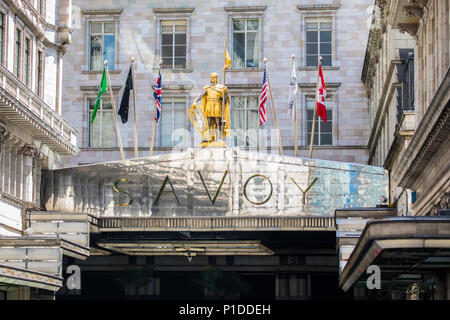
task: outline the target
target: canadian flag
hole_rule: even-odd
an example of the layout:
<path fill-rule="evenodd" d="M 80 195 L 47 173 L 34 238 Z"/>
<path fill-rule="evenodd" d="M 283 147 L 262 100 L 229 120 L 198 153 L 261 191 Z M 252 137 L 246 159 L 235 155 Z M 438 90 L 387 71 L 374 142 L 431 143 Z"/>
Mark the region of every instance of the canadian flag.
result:
<path fill-rule="evenodd" d="M 324 122 L 327 122 L 326 109 L 325 103 L 326 95 L 326 88 L 322 70 L 321 63 L 319 65 L 318 93 L 317 91 L 317 113 L 319 117 L 321 117 Z"/>

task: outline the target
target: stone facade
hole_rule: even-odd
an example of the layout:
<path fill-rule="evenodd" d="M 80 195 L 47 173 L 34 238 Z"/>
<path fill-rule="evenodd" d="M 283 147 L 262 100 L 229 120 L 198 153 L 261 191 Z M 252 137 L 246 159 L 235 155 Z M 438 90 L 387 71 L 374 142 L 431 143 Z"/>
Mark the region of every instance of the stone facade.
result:
<path fill-rule="evenodd" d="M 154 103 L 152 86 L 156 83 L 160 53 L 161 20 L 184 19 L 187 23 L 187 58 L 186 69 L 180 70 L 162 69 L 163 87 L 163 97 L 180 97 L 185 99 L 186 111 L 204 86 L 209 83 L 209 73 L 219 72 L 219 81 L 223 82 L 224 44 L 226 39 L 228 51 L 232 56 L 232 18 L 256 18 L 261 22 L 258 67 L 242 69 L 229 69 L 226 76 L 226 83 L 232 96 L 259 96 L 263 74 L 263 57 L 268 59 L 267 66 L 280 128 L 282 144 L 287 155 L 294 155 L 294 129 L 287 108 L 292 53 L 296 56 L 299 91 L 296 99 L 299 149 L 299 156 L 307 156 L 305 95 L 313 95 L 317 72 L 315 67 L 306 67 L 306 21 L 322 19 L 331 23 L 332 33 L 332 65 L 323 68 L 329 96 L 332 100 L 333 132 L 332 145 L 314 148 L 314 158 L 367 164 L 368 154 L 367 150 L 369 118 L 365 90 L 360 81 L 360 73 L 364 59 L 364 45 L 367 40 L 369 30 L 367 22 L 371 14 L 372 0 L 342 1 L 247 1 L 244 6 L 232 1 L 173 1 L 169 3 L 162 1 L 109 1 L 96 2 L 77 0 L 72 2 L 74 7 L 74 27 L 70 49 L 65 57 L 62 110 L 63 117 L 79 131 L 78 147 L 82 150 L 79 156 L 69 159 L 70 164 L 78 164 L 118 160 L 121 156 L 117 148 L 89 148 L 88 98 L 96 98 L 102 72 L 89 70 L 89 26 L 91 22 L 116 22 L 115 68 L 111 72 L 111 80 L 117 108 L 120 101 L 131 57 L 135 57 L 135 84 L 137 100 L 139 157 L 148 156 L 152 126 Z M 133 135 L 132 110 L 128 124 L 119 124 L 122 139 L 128 159 L 133 157 Z M 269 121 L 262 127 L 268 130 L 268 142 L 269 152 L 278 153 L 277 139 L 269 100 L 267 105 Z M 200 136 L 193 128 L 186 114 L 185 128 L 191 133 L 185 147 L 199 146 Z M 160 126 L 156 132 L 154 154 L 171 152 L 172 148 L 160 147 Z"/>
<path fill-rule="evenodd" d="M 57 275 L 47 275 L 44 264 L 58 267 L 57 263 L 45 262 L 45 256 L 39 257 L 44 261 L 39 267 L 25 251 L 36 244 L 32 241 L 23 237 L 30 236 L 29 211 L 39 209 L 41 205 L 40 193 L 42 169 L 60 168 L 61 156 L 74 155 L 79 151 L 76 145 L 77 131 L 61 117 L 61 92 L 62 58 L 70 41 L 71 13 L 71 0 L 28 1 L 22 0 L 5 0 L 0 2 L 1 33 L 0 50 L 0 241 L 0 271 L 2 278 L 0 282 L 0 292 L 6 291 L 6 299 L 30 299 L 30 288 L 25 279 L 41 282 L 41 288 L 55 288 L 48 283 L 62 283 Z M 45 255 L 53 249 L 46 247 L 36 250 Z M 22 255 L 27 262 L 9 262 Z M 26 283 L 23 287 L 7 285 L 9 283 L 20 284 Z M 12 273 L 17 279 L 7 282 Z M 17 265 L 18 269 L 8 268 Z"/>
<path fill-rule="evenodd" d="M 391 203 L 396 203 L 405 190 L 413 194 L 409 214 L 416 215 L 436 214 L 439 209 L 448 209 L 449 175 L 449 103 L 450 99 L 449 86 L 450 46 L 449 1 L 405 1 L 377 1 L 367 49 L 362 78 L 368 92 L 371 134 L 369 140 L 369 163 L 382 166 L 391 171 Z"/>

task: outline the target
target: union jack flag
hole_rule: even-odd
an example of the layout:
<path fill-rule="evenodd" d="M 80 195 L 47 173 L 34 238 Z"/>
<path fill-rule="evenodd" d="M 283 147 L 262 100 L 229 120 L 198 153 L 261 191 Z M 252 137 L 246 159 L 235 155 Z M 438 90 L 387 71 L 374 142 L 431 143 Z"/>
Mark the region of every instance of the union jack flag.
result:
<path fill-rule="evenodd" d="M 262 90 L 259 101 L 259 124 L 260 126 L 267 121 L 266 112 L 267 93 L 268 89 L 268 83 L 267 79 L 266 66 L 264 69 L 264 74 L 262 84 Z"/>
<path fill-rule="evenodd" d="M 155 84 L 154 91 L 153 96 L 154 96 L 156 105 L 156 109 L 155 120 L 157 124 L 159 119 L 160 119 L 161 113 L 161 99 L 162 89 L 162 85 L 161 68 L 159 71 L 159 74 L 156 85 Z"/>

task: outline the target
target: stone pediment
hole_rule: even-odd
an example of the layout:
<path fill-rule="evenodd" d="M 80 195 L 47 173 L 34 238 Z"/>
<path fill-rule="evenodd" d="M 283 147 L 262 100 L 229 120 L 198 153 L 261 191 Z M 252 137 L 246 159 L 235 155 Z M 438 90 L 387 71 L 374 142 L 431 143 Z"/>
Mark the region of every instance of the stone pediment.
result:
<path fill-rule="evenodd" d="M 356 164 L 242 151 L 236 148 L 218 149 L 189 149 L 185 152 L 165 154 L 152 157 L 87 165 L 49 171 L 44 174 L 43 183 L 43 204 L 47 210 L 55 210 L 67 212 L 85 212 L 101 217 L 261 217 L 333 217 L 336 208 L 373 207 L 381 203 L 382 196 L 387 199 L 388 185 L 388 176 L 383 168 Z"/>

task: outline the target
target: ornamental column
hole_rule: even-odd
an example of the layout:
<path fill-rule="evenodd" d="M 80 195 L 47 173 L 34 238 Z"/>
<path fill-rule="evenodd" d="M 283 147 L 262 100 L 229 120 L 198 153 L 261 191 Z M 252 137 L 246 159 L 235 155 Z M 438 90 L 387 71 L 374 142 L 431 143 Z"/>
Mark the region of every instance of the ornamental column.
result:
<path fill-rule="evenodd" d="M 23 181 L 22 200 L 29 202 L 33 202 L 34 181 L 33 176 L 33 169 L 34 159 L 38 153 L 37 149 L 31 146 L 27 145 L 22 149 L 23 157 Z"/>

